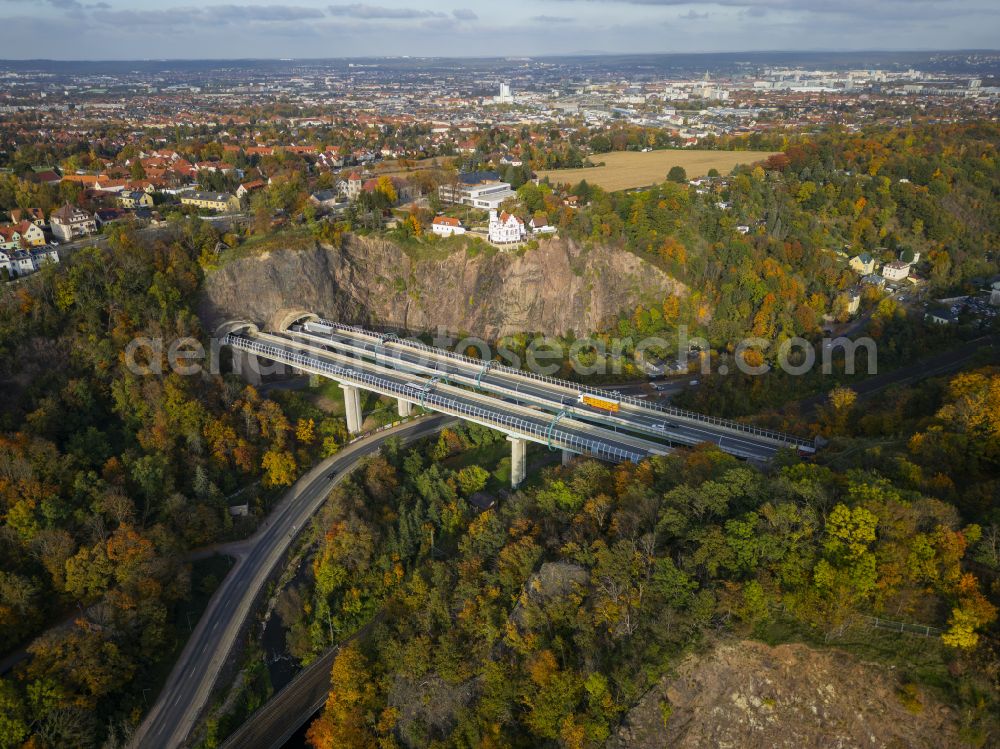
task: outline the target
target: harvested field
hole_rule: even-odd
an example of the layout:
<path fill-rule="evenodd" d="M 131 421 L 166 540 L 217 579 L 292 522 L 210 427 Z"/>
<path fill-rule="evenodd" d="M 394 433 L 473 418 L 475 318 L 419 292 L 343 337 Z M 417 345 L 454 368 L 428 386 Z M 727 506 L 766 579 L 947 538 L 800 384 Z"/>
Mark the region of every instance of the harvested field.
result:
<path fill-rule="evenodd" d="M 621 151 L 594 155 L 589 158 L 596 163 L 604 162 L 604 166 L 576 169 L 545 170 L 537 172 L 540 179 L 547 177 L 554 184 L 566 183 L 574 185 L 583 179 L 608 191 L 615 191 L 650 186 L 664 181 L 669 170 L 675 165 L 685 168 L 688 179 L 705 176 L 710 169 L 714 168 L 724 175 L 728 173 L 738 164 L 748 164 L 767 159 L 774 152 L 695 150 L 684 149 L 680 150 L 660 150 L 645 152 Z"/>
<path fill-rule="evenodd" d="M 405 176 L 419 171 L 444 168 L 454 161 L 454 157 L 439 156 L 416 160 L 401 160 L 397 159 L 378 162 L 370 168 L 379 176 Z"/>

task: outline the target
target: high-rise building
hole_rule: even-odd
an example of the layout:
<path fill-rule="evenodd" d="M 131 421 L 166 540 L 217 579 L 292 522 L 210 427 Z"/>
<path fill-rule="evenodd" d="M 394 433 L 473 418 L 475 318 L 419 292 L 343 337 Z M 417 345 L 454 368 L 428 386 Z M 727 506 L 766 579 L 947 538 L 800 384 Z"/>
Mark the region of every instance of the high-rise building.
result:
<path fill-rule="evenodd" d="M 511 92 L 510 84 L 503 81 L 500 85 L 500 94 L 495 98 L 495 102 L 499 104 L 511 104 L 514 102 L 514 98 Z"/>

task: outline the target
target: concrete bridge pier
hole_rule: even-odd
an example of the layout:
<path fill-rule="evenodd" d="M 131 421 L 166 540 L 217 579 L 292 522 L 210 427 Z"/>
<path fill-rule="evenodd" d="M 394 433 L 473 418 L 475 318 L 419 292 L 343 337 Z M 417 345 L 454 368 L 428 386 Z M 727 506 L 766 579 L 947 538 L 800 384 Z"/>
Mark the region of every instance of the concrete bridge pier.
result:
<path fill-rule="evenodd" d="M 260 386 L 262 381 L 261 374 L 261 367 L 259 362 L 254 354 L 233 348 L 231 352 L 232 354 L 232 364 L 233 372 L 241 377 L 248 383 L 256 387 Z"/>
<path fill-rule="evenodd" d="M 360 399 L 360 391 L 356 386 L 344 384 L 340 384 L 340 388 L 344 391 L 345 407 L 345 412 L 349 434 L 358 434 L 361 430 L 363 420 Z"/>
<path fill-rule="evenodd" d="M 398 415 L 402 418 L 406 418 L 412 415 L 414 404 L 410 401 L 401 398 L 397 400 Z"/>
<path fill-rule="evenodd" d="M 571 451 L 563 449 L 562 452 L 562 465 L 565 466 L 569 465 L 576 456 L 576 454 Z"/>
<path fill-rule="evenodd" d="M 527 445 L 527 440 L 509 436 L 506 438 L 512 443 L 511 482 L 512 488 L 516 488 L 525 480 L 527 473 L 526 451 Z"/>

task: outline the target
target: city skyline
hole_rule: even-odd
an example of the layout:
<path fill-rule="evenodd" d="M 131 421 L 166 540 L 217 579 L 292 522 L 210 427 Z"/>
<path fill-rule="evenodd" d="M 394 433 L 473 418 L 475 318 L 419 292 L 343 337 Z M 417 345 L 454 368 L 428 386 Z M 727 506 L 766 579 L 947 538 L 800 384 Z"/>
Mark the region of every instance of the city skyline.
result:
<path fill-rule="evenodd" d="M 294 0 L 288 3 L 209 2 L 195 6 L 187 0 L 156 2 L 150 0 L 0 0 L 0 22 L 7 33 L 4 59 L 108 60 L 274 58 L 327 58 L 398 55 L 464 57 L 693 52 L 994 49 L 1000 34 L 1000 10 L 979 0 L 940 2 L 820 3 L 815 0 L 720 0 L 710 3 L 685 3 L 674 0 L 514 0 L 501 6 L 475 2 L 432 0 L 420 2 L 339 3 L 328 0 Z"/>

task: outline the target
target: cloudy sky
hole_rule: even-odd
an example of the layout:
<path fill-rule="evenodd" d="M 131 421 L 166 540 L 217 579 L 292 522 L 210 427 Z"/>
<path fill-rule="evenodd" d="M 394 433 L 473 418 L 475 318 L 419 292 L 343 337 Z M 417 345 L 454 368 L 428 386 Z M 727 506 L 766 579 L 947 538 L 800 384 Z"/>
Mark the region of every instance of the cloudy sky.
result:
<path fill-rule="evenodd" d="M 940 49 L 997 48 L 1000 44 L 1000 3 L 996 0 L 720 0 L 694 3 L 681 0 L 508 0 L 487 3 L 470 0 L 374 0 L 370 3 L 319 0 L 9 0 L 0 0 L 0 58 L 100 59 L 337 57 L 370 55 L 497 56 L 589 53 L 777 50 Z"/>

